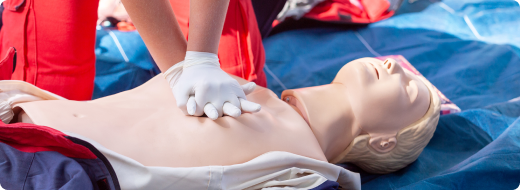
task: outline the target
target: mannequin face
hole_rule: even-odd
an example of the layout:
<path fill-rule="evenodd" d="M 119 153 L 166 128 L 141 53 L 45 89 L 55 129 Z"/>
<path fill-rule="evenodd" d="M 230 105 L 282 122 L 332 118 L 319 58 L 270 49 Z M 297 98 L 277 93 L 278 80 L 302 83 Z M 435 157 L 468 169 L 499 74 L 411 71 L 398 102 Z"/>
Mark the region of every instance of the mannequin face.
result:
<path fill-rule="evenodd" d="M 429 106 L 430 100 L 430 94 L 427 88 L 419 78 L 410 72 L 406 71 L 398 64 L 391 60 L 382 61 L 371 58 L 365 58 L 355 62 L 348 64 L 342 68 L 332 83 L 341 83 L 347 88 L 352 110 L 355 116 L 364 132 L 375 133 L 386 133 L 391 131 L 395 132 L 421 118 L 426 112 Z"/>
<path fill-rule="evenodd" d="M 299 89 L 284 93 L 282 97 L 286 99 L 284 95 L 294 99 L 287 103 L 296 102 L 302 105 L 296 106 L 305 117 L 309 118 L 308 122 L 316 133 L 328 134 L 320 130 L 334 131 L 334 133 L 322 136 L 321 141 L 326 141 L 325 139 L 334 137 L 340 130 L 325 126 L 341 124 L 343 128 L 358 128 L 357 135 L 355 129 L 340 131 L 354 137 L 360 134 L 369 134 L 371 139 L 369 143 L 377 152 L 388 152 L 395 146 L 396 142 L 395 136 L 398 131 L 418 120 L 425 114 L 429 107 L 430 101 L 430 94 L 428 89 L 420 79 L 412 73 L 404 70 L 401 66 L 391 59 L 384 62 L 373 58 L 363 58 L 348 63 L 340 70 L 331 85 L 324 85 L 321 92 L 315 87 Z M 343 118 L 332 118 L 327 114 L 321 114 L 327 109 L 326 113 L 344 113 Z M 326 118 L 333 121 L 326 122 L 316 118 Z M 339 97 L 348 101 L 344 102 L 337 101 Z M 334 88 L 335 93 L 324 93 L 333 90 Z M 317 108 L 322 105 L 327 108 Z M 343 120 L 350 117 L 350 121 Z M 341 146 L 345 148 L 348 144 Z M 322 111 L 313 111 L 317 109 Z"/>

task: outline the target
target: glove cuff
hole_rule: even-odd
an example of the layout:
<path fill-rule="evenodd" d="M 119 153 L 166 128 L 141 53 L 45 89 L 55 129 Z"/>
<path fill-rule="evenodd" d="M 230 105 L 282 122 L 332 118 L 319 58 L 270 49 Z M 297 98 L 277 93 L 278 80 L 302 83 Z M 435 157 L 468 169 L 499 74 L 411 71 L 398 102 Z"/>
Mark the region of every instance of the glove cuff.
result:
<path fill-rule="evenodd" d="M 203 64 L 210 65 L 214 65 L 220 67 L 219 60 L 217 55 L 213 53 L 203 52 L 192 51 L 188 51 L 186 52 L 185 61 L 184 59 L 185 65 L 182 67 L 185 68 L 196 65 Z"/>
<path fill-rule="evenodd" d="M 183 65 L 184 67 L 185 63 L 186 62 L 182 61 L 178 63 L 169 68 L 166 72 L 163 73 L 164 77 L 167 81 L 169 84 L 172 89 L 178 79 L 181 75 L 183 70 Z"/>
<path fill-rule="evenodd" d="M 169 68 L 166 72 L 163 73 L 164 77 L 167 81 L 172 89 L 175 84 L 176 84 L 182 73 L 183 69 L 196 65 L 204 64 L 205 65 L 212 65 L 216 66 L 220 68 L 219 60 L 217 55 L 213 53 L 204 52 L 188 51 L 186 53 L 185 60 L 178 63 Z"/>

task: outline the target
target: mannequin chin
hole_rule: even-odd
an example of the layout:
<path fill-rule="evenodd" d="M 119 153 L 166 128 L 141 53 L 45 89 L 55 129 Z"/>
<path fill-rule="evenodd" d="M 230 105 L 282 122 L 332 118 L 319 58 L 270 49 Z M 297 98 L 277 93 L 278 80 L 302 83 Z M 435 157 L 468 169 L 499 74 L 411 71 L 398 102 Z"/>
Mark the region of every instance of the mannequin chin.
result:
<path fill-rule="evenodd" d="M 18 121 L 34 123 L 81 135 L 96 141 L 109 149 L 136 160 L 144 165 L 176 167 L 186 167 L 216 165 L 229 165 L 243 163 L 269 151 L 284 151 L 319 160 L 333 162 L 352 162 L 369 172 L 378 173 L 386 173 L 402 168 L 415 160 L 431 137 L 436 126 L 440 109 L 439 98 L 431 93 L 433 88 L 426 79 L 420 78 L 404 70 L 390 58 L 384 62 L 371 58 L 362 58 L 348 63 L 340 70 L 332 83 L 327 85 L 284 91 L 280 100 L 271 91 L 260 87 L 247 96 L 248 100 L 261 104 L 262 111 L 252 114 L 244 114 L 238 118 L 224 117 L 213 121 L 207 118 L 186 116 L 176 107 L 176 103 L 166 82 L 157 77 L 137 88 L 111 96 L 87 102 L 78 102 L 65 100 L 28 102 L 16 106 L 23 109 L 18 116 Z M 385 161 L 390 159 L 379 159 L 397 151 L 411 156 L 402 158 L 393 156 L 395 161 Z M 367 155 L 360 160 L 349 156 L 358 154 Z M 412 148 L 400 146 L 407 144 L 419 145 Z M 410 137 L 406 136 L 411 130 L 416 132 Z M 248 82 L 242 79 L 235 78 L 242 84 Z"/>

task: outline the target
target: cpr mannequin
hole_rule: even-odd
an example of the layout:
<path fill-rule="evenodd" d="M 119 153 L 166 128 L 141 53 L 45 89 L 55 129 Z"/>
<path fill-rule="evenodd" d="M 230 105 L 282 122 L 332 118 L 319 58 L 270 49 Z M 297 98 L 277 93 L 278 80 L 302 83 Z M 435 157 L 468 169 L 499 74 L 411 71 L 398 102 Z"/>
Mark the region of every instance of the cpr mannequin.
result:
<path fill-rule="evenodd" d="M 113 151 L 130 158 L 146 166 L 181 167 L 192 167 L 216 165 L 231 165 L 245 163 L 265 153 L 276 151 L 286 152 L 325 162 L 352 162 L 368 172 L 379 173 L 388 173 L 404 167 L 414 161 L 432 136 L 439 118 L 440 102 L 428 81 L 404 70 L 391 59 L 384 62 L 371 58 L 362 58 L 349 63 L 340 70 L 332 83 L 327 85 L 284 91 L 282 95 L 282 101 L 268 89 L 259 87 L 247 96 L 248 100 L 261 104 L 262 111 L 252 114 L 244 114 L 238 118 L 224 117 L 214 121 L 204 117 L 185 116 L 181 110 L 172 105 L 176 103 L 168 85 L 160 75 L 137 88 L 107 97 L 87 102 L 60 100 L 34 101 L 22 103 L 12 102 L 19 121 L 52 127 L 61 131 L 74 133 L 90 139 Z M 15 88 L 11 81 L 1 81 L 0 88 L 4 91 Z M 24 90 L 18 90 L 46 99 L 54 99 L 37 95 L 36 90 Z M 247 81 L 236 78 L 243 85 Z"/>

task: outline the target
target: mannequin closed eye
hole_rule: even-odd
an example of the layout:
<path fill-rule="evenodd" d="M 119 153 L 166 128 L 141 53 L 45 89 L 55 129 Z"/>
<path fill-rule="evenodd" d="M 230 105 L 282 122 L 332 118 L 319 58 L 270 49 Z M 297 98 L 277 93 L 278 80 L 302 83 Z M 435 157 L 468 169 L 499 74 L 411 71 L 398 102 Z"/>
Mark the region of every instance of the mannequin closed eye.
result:
<path fill-rule="evenodd" d="M 370 64 L 371 68 L 372 66 L 375 71 L 377 79 L 379 80 L 379 72 L 375 66 L 373 65 L 374 64 L 369 62 L 369 66 Z"/>

